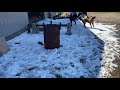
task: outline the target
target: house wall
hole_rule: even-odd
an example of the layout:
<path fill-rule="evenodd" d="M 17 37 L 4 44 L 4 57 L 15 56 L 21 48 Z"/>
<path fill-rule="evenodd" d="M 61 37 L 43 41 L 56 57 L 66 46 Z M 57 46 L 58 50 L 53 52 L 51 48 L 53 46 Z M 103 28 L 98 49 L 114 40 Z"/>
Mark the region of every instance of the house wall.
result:
<path fill-rule="evenodd" d="M 26 12 L 0 12 L 0 37 L 3 36 L 8 37 L 6 36 L 12 35 L 12 34 L 17 32 L 26 27 L 29 22 L 28 21 L 28 13 Z"/>

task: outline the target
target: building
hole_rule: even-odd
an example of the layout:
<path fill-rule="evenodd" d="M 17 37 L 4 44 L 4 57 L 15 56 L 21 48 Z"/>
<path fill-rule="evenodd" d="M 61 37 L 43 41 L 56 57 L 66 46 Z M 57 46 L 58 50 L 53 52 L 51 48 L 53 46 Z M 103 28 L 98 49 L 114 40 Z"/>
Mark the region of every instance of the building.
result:
<path fill-rule="evenodd" d="M 30 18 L 31 16 L 30 17 L 31 13 L 33 13 L 33 16 L 37 15 L 41 17 L 38 18 L 45 19 L 46 19 L 46 18 L 54 16 L 55 14 L 54 12 L 0 12 L 0 37 L 2 37 L 2 36 L 7 38 L 7 36 L 9 40 L 10 39 L 16 36 L 17 35 L 18 35 L 25 31 L 27 29 L 25 29 L 30 22 L 31 25 L 30 20 L 29 16 Z"/>
<path fill-rule="evenodd" d="M 0 12 L 0 37 L 5 36 L 3 37 L 7 37 L 17 32 L 18 32 L 26 27 L 29 22 L 28 19 L 28 13 L 26 12 Z"/>

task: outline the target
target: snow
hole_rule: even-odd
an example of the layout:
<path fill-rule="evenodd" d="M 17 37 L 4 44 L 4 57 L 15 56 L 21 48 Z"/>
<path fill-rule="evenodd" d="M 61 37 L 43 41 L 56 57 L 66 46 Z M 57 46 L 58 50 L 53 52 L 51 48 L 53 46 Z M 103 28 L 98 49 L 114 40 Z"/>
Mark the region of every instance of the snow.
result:
<path fill-rule="evenodd" d="M 110 72 L 112 72 L 117 65 L 113 62 L 115 59 L 114 55 L 118 55 L 118 47 L 119 47 L 116 36 L 114 38 L 115 33 L 114 31 L 116 30 L 115 25 L 104 25 L 101 23 L 95 23 L 95 28 L 90 28 L 90 24 L 87 24 L 87 28 L 85 28 L 81 22 L 79 21 L 78 20 L 76 26 L 73 22 L 72 31 L 72 35 L 66 35 L 67 28 L 66 27 L 62 27 L 60 31 L 60 45 L 62 45 L 62 47 L 54 49 L 44 49 L 44 46 L 38 44 L 39 41 L 44 43 L 44 36 L 42 31 L 39 32 L 39 34 L 27 34 L 27 32 L 24 33 L 7 42 L 10 47 L 11 51 L 10 51 L 2 57 L 0 57 L 0 77 L 5 78 L 61 78 L 59 77 L 66 78 L 78 78 L 82 77 L 91 78 L 105 78 L 111 76 Z M 66 24 L 70 21 L 67 19 L 59 19 L 57 20 L 53 20 L 53 23 L 59 24 L 61 22 L 62 24 Z M 39 22 L 37 23 L 42 24 L 44 21 L 47 25 L 51 20 L 52 19 L 47 19 Z M 16 42 L 20 42 L 20 44 L 15 44 Z"/>
<path fill-rule="evenodd" d="M 44 20 L 38 22 L 37 24 L 41 24 L 41 26 L 44 22 L 46 24 L 50 24 L 50 22 L 51 20 L 53 24 L 58 24 L 63 23 L 61 24 L 66 24 L 70 22 L 69 19 L 63 19 L 65 20 L 57 19 L 58 20 L 48 19 L 48 18 Z"/>

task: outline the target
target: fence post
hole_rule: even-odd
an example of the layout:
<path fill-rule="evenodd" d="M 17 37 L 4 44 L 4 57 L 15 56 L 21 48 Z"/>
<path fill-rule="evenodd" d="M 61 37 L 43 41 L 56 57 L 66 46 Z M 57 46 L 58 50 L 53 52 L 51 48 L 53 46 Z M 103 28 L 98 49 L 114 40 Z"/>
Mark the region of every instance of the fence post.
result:
<path fill-rule="evenodd" d="M 59 25 L 59 30 L 61 30 L 61 21 Z"/>
<path fill-rule="evenodd" d="M 32 26 L 32 33 L 35 34 L 33 33 L 37 34 L 39 32 L 37 27 L 35 23 L 33 23 Z"/>
<path fill-rule="evenodd" d="M 52 25 L 52 21 L 50 21 L 51 26 Z"/>
<path fill-rule="evenodd" d="M 0 56 L 1 56 L 11 50 L 10 49 L 10 48 L 6 41 L 5 37 L 0 37 Z"/>
<path fill-rule="evenodd" d="M 67 25 L 67 33 L 65 34 L 70 35 L 72 34 L 71 31 L 71 24 L 69 22 Z"/>

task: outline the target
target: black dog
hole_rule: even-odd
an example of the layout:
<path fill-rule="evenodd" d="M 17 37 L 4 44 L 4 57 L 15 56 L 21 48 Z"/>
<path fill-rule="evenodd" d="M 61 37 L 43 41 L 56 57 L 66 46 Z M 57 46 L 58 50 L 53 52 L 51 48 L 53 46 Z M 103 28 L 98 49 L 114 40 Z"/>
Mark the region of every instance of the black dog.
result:
<path fill-rule="evenodd" d="M 30 31 L 31 25 L 29 24 L 28 23 L 27 28 L 28 34 L 31 33 L 31 29 Z"/>
<path fill-rule="evenodd" d="M 72 21 L 74 21 L 76 25 L 76 22 L 75 20 L 79 20 L 77 19 L 82 20 L 82 15 L 85 16 L 87 16 L 88 18 L 87 12 L 79 12 L 78 16 L 77 14 L 71 15 L 70 14 L 69 20 L 70 18 L 71 27 L 72 25 Z"/>
<path fill-rule="evenodd" d="M 74 21 L 76 25 L 76 21 L 75 21 L 77 18 L 77 14 L 73 14 L 75 15 L 70 15 L 69 20 L 70 18 L 71 27 L 72 25 L 72 21 Z"/>

